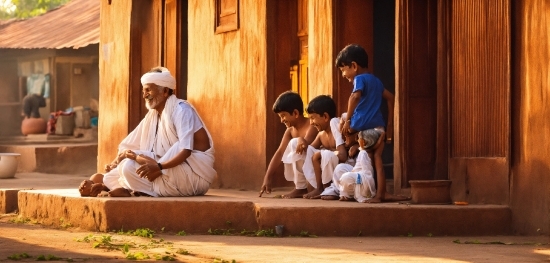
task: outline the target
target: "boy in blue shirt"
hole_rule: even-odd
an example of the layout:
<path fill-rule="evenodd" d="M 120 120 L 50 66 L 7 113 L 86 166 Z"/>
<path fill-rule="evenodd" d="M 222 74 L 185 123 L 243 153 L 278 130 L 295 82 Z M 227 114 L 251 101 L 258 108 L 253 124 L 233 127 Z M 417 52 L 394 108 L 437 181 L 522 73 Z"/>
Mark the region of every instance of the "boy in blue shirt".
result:
<path fill-rule="evenodd" d="M 335 64 L 341 71 L 344 78 L 353 83 L 353 90 L 348 101 L 347 115 L 342 128 L 342 134 L 347 138 L 355 136 L 357 132 L 372 129 L 383 130 L 380 138 L 369 153 L 370 157 L 374 161 L 376 173 L 377 184 L 376 195 L 371 199 L 367 201 L 370 203 L 377 203 L 390 200 L 392 201 L 407 200 L 408 198 L 394 196 L 386 192 L 386 188 L 385 177 L 381 155 L 384 147 L 384 137 L 389 144 L 393 135 L 393 117 L 394 95 L 384 88 L 380 80 L 372 74 L 367 73 L 368 63 L 368 56 L 365 50 L 361 46 L 354 44 L 350 44 L 340 51 L 336 59 Z M 388 119 L 387 130 L 384 129 L 385 123 L 380 109 L 383 98 L 388 102 Z"/>

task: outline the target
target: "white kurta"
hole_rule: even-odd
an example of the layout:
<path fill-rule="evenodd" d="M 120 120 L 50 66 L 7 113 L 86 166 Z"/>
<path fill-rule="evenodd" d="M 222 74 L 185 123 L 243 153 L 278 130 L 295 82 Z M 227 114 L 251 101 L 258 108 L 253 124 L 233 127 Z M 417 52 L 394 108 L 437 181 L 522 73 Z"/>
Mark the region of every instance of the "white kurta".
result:
<path fill-rule="evenodd" d="M 188 102 L 178 99 L 173 94 L 169 98 L 159 120 L 157 110 L 150 110 L 140 124 L 119 144 L 119 153 L 126 150 L 132 150 L 137 153 L 144 154 L 154 159 L 158 162 L 163 162 L 172 158 L 177 154 L 185 149 L 192 150 L 191 154 L 185 162 L 175 167 L 162 170 L 163 175 L 152 182 L 138 176 L 136 170 L 140 165 L 133 160 L 125 159 L 113 170 L 105 174 L 104 183 L 109 189 L 124 188 L 145 193 L 154 196 L 188 196 L 205 194 L 217 174 L 213 167 L 214 163 L 214 145 L 210 134 L 194 108 Z M 199 128 L 204 128 L 208 135 L 211 148 L 204 152 L 193 150 L 193 135 Z"/>
<path fill-rule="evenodd" d="M 303 154 L 296 154 L 297 142 L 297 137 L 290 140 L 281 160 L 284 164 L 284 170 L 285 178 L 289 181 L 294 181 L 296 189 L 306 189 L 308 183 L 312 186 L 316 188 L 317 186 L 312 160 L 313 154 L 320 151 L 322 156 L 321 160 L 322 180 L 323 184 L 329 183 L 332 179 L 334 170 L 339 161 L 335 152 L 333 151 L 322 149 L 316 149 L 310 145 Z M 330 122 L 331 131 L 337 146 L 342 145 L 344 142 L 339 129 L 339 118 L 333 118 Z"/>

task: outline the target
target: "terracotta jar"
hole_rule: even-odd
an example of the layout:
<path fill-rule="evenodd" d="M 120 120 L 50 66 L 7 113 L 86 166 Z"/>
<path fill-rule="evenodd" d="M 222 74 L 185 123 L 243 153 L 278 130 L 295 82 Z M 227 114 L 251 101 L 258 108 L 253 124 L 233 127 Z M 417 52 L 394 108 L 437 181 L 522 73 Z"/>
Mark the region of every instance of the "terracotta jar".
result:
<path fill-rule="evenodd" d="M 23 135 L 34 134 L 42 134 L 46 133 L 47 125 L 46 121 L 44 119 L 40 118 L 26 118 L 22 121 L 21 130 L 21 131 Z"/>

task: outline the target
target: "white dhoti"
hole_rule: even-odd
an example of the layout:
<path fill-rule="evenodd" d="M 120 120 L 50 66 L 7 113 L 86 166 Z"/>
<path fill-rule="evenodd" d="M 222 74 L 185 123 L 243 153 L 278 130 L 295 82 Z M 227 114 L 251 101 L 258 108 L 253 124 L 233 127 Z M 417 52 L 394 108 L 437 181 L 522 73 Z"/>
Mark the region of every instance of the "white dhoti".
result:
<path fill-rule="evenodd" d="M 341 163 L 336 166 L 334 170 L 333 177 L 331 185 L 325 188 L 321 195 L 324 196 L 340 196 L 341 182 L 340 184 L 341 178 L 344 173 L 351 172 L 353 168 L 353 166 L 347 163 Z"/>
<path fill-rule="evenodd" d="M 340 195 L 349 198 L 354 198 L 357 202 L 362 202 L 372 198 L 376 195 L 376 190 L 375 183 L 373 178 L 372 173 L 367 173 L 347 172 L 342 175 L 340 182 L 341 186 L 341 190 Z"/>
<path fill-rule="evenodd" d="M 376 195 L 376 187 L 373 175 L 373 170 L 371 162 L 366 151 L 361 150 L 357 158 L 356 164 L 351 171 L 343 173 L 338 182 L 340 192 L 340 196 L 356 199 L 359 203 L 368 200 Z"/>
<path fill-rule="evenodd" d="M 296 189 L 307 189 L 307 181 L 303 173 L 303 166 L 306 155 L 304 154 L 296 154 L 297 143 L 297 139 L 295 138 L 290 140 L 286 148 L 282 158 L 282 161 L 284 165 L 284 171 L 285 179 L 289 181 L 293 181 Z"/>
<path fill-rule="evenodd" d="M 211 166 L 209 159 L 214 160 L 213 156 L 209 157 L 209 152 L 193 151 L 185 162 L 173 168 L 163 170 L 163 175 L 158 177 L 152 182 L 139 176 L 135 171 L 141 166 L 136 161 L 129 159 L 125 159 L 114 169 L 104 175 L 103 181 L 106 187 L 112 190 L 118 188 L 124 188 L 133 191 L 141 192 L 153 196 L 189 196 L 204 195 L 208 190 L 211 183 L 199 175 L 196 170 L 200 170 Z M 136 154 L 144 154 L 154 159 L 154 155 L 150 152 L 136 151 Z M 158 160 L 160 163 L 164 159 L 170 159 L 170 150 L 167 154 Z M 206 162 L 201 165 L 200 159 Z"/>
<path fill-rule="evenodd" d="M 334 169 L 338 163 L 338 158 L 334 151 L 316 149 L 309 145 L 305 153 L 301 154 L 296 153 L 297 143 L 297 139 L 295 138 L 289 142 L 282 159 L 285 167 L 285 177 L 288 181 L 292 181 L 295 183 L 296 189 L 306 189 L 308 183 L 316 189 L 317 185 L 312 159 L 313 155 L 317 152 L 321 152 L 321 159 L 322 183 L 325 184 L 329 183 L 332 179 Z"/>

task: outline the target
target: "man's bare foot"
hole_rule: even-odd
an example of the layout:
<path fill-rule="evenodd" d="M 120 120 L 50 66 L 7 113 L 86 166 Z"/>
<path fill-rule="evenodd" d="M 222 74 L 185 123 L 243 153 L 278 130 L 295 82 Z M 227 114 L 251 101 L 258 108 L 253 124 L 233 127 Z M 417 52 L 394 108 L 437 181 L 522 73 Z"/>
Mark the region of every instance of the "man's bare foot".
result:
<path fill-rule="evenodd" d="M 321 198 L 323 200 L 338 200 L 339 198 L 338 196 L 330 195 L 322 195 Z"/>
<path fill-rule="evenodd" d="M 124 188 L 117 188 L 110 191 L 109 192 L 109 197 L 130 197 L 132 196 L 129 190 L 128 190 Z"/>
<path fill-rule="evenodd" d="M 346 197 L 344 196 L 340 196 L 339 201 L 355 201 L 355 199 L 353 198 Z"/>
<path fill-rule="evenodd" d="M 321 193 L 324 191 L 319 189 L 315 189 L 310 192 L 306 194 L 303 195 L 303 198 L 310 199 L 320 199 L 321 197 Z"/>
<path fill-rule="evenodd" d="M 294 190 L 287 194 L 280 196 L 285 199 L 298 198 L 302 197 L 303 195 L 307 193 L 307 189 L 294 189 Z"/>

